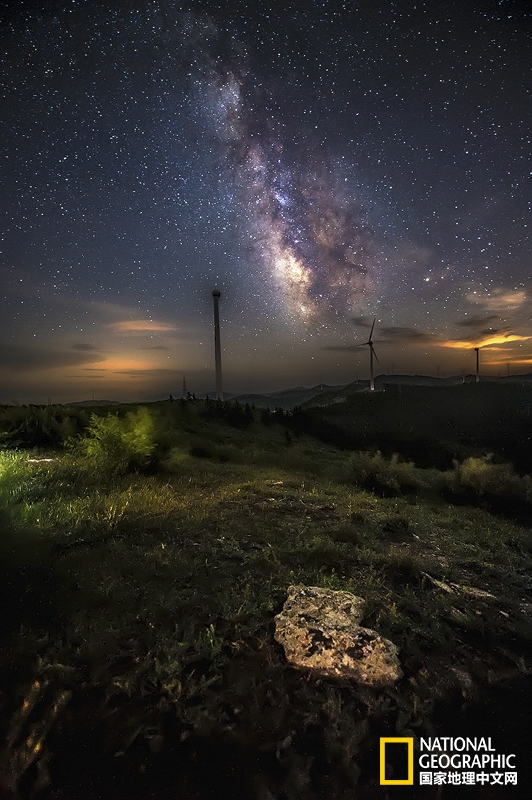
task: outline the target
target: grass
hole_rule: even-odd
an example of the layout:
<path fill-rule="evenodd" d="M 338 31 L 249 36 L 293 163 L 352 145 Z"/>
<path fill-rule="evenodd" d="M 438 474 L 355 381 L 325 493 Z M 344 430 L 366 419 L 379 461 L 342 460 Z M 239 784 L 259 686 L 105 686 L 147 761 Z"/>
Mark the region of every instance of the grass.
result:
<path fill-rule="evenodd" d="M 360 753 L 370 720 L 394 717 L 399 730 L 423 730 L 437 702 L 455 691 L 471 697 L 493 682 L 510 680 L 529 669 L 523 655 L 531 644 L 527 627 L 531 529 L 483 509 L 444 501 L 438 492 L 443 484 L 450 486 L 455 477 L 378 455 L 345 453 L 304 436 L 291 441 L 280 424 L 254 421 L 238 427 L 215 418 L 208 420 L 192 407 L 163 447 L 146 418 L 127 416 L 124 431 L 143 424 L 142 457 L 157 453 L 157 473 L 149 475 L 138 458 L 132 465 L 120 442 L 120 427 L 113 421 L 119 468 L 112 470 L 95 444 L 64 452 L 0 453 L 0 500 L 4 509 L 3 545 L 5 580 L 3 602 L 16 610 L 5 629 L 10 643 L 0 661 L 5 690 L 0 723 L 12 745 L 3 757 L 12 783 L 27 794 L 38 779 L 69 782 L 58 752 L 69 748 L 68 736 L 90 739 L 103 730 L 93 758 L 103 761 L 115 752 L 146 774 L 173 748 L 186 753 L 185 741 L 203 742 L 214 735 L 224 747 L 257 747 L 288 798 L 298 796 L 293 781 L 311 779 L 313 758 L 330 765 L 314 783 L 332 796 L 353 790 L 345 753 Z M 285 665 L 281 648 L 273 642 L 273 617 L 282 607 L 288 586 L 294 582 L 348 590 L 367 599 L 366 623 L 399 645 L 405 677 L 397 689 L 385 693 L 301 677 Z M 42 731 L 44 718 L 51 720 L 34 757 L 24 750 L 34 728 Z M 32 690 L 37 698 L 17 737 L 12 729 Z M 378 481 L 374 492 L 362 487 L 370 473 Z M 317 755 L 305 760 L 310 740 Z M 382 496 L 381 487 L 393 488 L 393 496 Z M 202 447 L 207 455 L 189 454 Z"/>

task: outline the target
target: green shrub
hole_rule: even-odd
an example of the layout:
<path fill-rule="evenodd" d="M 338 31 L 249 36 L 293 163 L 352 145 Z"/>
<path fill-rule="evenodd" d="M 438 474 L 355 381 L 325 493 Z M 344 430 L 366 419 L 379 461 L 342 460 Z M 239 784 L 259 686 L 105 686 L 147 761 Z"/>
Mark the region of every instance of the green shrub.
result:
<path fill-rule="evenodd" d="M 146 468 L 150 463 L 156 447 L 155 434 L 155 423 L 149 410 L 141 405 L 135 412 L 128 412 L 122 420 L 117 414 L 108 414 L 104 418 L 92 413 L 87 430 L 87 436 L 75 442 L 75 449 L 83 455 L 93 460 L 99 467 L 117 474 Z"/>
<path fill-rule="evenodd" d="M 418 479 L 415 473 L 415 466 L 413 462 L 404 462 L 399 460 L 399 455 L 394 453 L 388 461 L 378 450 L 374 455 L 367 452 L 355 452 L 350 460 L 351 474 L 356 484 L 370 488 L 382 487 L 398 493 L 410 489 L 422 488 L 423 484 Z"/>
<path fill-rule="evenodd" d="M 493 454 L 489 454 L 483 457 L 468 457 L 463 463 L 454 462 L 454 481 L 455 489 L 465 488 L 471 490 L 481 495 L 485 493 L 499 495 L 527 495 L 527 482 L 516 475 L 512 465 L 508 463 L 496 464 L 492 462 Z"/>
<path fill-rule="evenodd" d="M 54 406 L 46 407 L 36 406 L 26 407 L 8 407 L 0 410 L 0 442 L 10 448 L 21 447 L 25 448 L 38 447 L 57 447 L 63 445 L 67 439 L 77 434 L 83 427 L 85 423 L 83 411 L 66 411 L 60 407 Z"/>

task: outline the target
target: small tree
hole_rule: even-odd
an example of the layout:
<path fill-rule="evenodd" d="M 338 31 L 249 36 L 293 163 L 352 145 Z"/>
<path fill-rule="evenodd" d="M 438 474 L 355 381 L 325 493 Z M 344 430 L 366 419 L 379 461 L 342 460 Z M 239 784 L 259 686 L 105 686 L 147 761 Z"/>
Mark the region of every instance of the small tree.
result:
<path fill-rule="evenodd" d="M 92 413 L 87 430 L 87 435 L 77 443 L 77 448 L 82 454 L 95 461 L 99 467 L 107 469 L 116 474 L 120 474 L 127 471 L 146 467 L 150 460 L 156 447 L 155 438 L 155 426 L 153 418 L 149 410 L 145 407 L 140 407 L 134 412 L 127 412 L 125 419 L 120 419 L 117 414 L 109 414 L 104 418 Z"/>

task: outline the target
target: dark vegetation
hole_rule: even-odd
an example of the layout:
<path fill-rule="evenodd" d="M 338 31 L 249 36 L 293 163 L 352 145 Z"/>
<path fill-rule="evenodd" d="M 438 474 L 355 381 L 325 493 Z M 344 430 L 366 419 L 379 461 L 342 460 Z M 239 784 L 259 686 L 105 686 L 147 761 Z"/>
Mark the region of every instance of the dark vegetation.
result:
<path fill-rule="evenodd" d="M 532 393 L 512 386 L 513 398 L 497 387 L 491 400 L 475 386 L 356 395 L 349 403 L 291 412 L 196 400 L 112 408 L 24 407 L 0 409 L 1 601 L 0 724 L 2 740 L 0 797 L 64 800 L 107 798 L 298 800 L 396 797 L 378 786 L 378 737 L 382 735 L 492 735 L 503 752 L 521 751 L 529 736 L 524 723 L 506 724 L 509 710 L 530 704 L 530 580 L 532 487 L 529 437 Z M 398 644 L 405 678 L 391 691 L 374 691 L 352 683 L 321 680 L 289 668 L 273 637 L 274 621 L 293 582 L 349 590 L 367 600 L 366 624 Z M 414 786 L 409 797 L 441 797 Z M 527 786 L 521 758 L 519 779 Z M 496 738 L 501 728 L 509 741 Z"/>
<path fill-rule="evenodd" d="M 500 385 L 467 383 L 463 385 L 444 387 L 399 386 L 389 385 L 384 392 L 355 394 L 346 402 L 338 402 L 321 408 L 312 404 L 319 401 L 319 396 L 307 404 L 308 408 L 294 411 L 294 425 L 335 446 L 361 450 L 378 449 L 386 456 L 399 453 L 406 459 L 414 461 L 418 467 L 445 469 L 452 468 L 454 460 L 492 452 L 497 460 L 511 462 L 518 472 L 532 473 L 532 388 L 525 384 Z"/>

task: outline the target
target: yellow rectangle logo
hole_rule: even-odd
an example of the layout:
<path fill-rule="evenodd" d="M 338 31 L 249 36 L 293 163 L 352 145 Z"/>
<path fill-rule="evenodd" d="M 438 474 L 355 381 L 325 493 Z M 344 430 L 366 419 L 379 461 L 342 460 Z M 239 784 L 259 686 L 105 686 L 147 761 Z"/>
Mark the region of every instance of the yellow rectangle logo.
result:
<path fill-rule="evenodd" d="M 380 785 L 413 785 L 414 781 L 414 741 L 412 737 L 380 737 Z M 391 748 L 388 751 L 388 759 L 392 755 L 390 751 L 394 744 L 407 745 L 406 761 L 407 769 L 407 779 L 386 779 L 386 766 L 387 748 Z"/>

